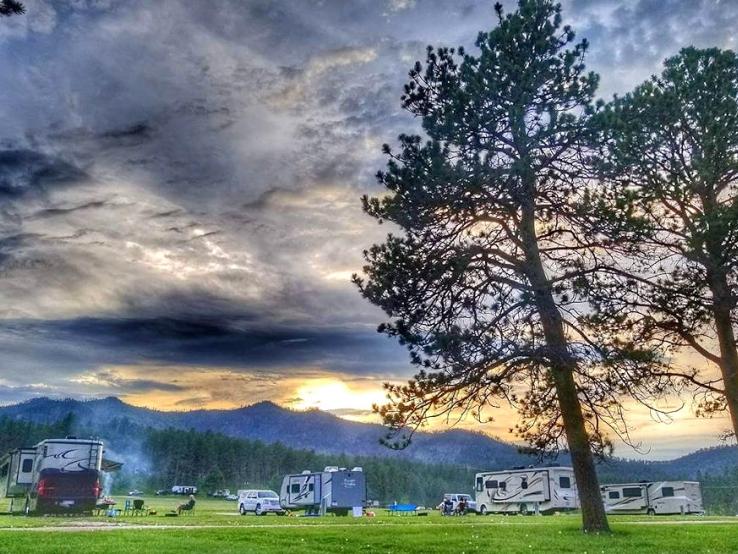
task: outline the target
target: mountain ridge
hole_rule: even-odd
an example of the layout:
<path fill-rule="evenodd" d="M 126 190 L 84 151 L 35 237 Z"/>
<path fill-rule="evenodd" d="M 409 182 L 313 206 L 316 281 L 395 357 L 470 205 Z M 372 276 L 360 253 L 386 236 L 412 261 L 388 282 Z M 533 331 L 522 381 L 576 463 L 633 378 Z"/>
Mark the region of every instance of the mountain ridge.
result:
<path fill-rule="evenodd" d="M 160 429 L 173 428 L 217 432 L 233 437 L 271 443 L 280 443 L 291 448 L 313 450 L 320 453 L 402 458 L 428 463 L 456 464 L 485 470 L 500 469 L 537 463 L 536 458 L 519 452 L 516 445 L 496 439 L 478 431 L 458 429 L 417 432 L 409 446 L 402 450 L 394 450 L 381 445 L 380 440 L 387 430 L 379 424 L 353 422 L 317 409 L 297 411 L 266 401 L 238 408 L 217 410 L 163 411 L 130 405 L 114 396 L 98 399 L 84 400 L 38 397 L 16 404 L 0 407 L 0 416 L 48 424 L 53 423 L 72 413 L 80 427 L 94 430 L 104 436 L 105 426 L 116 420 L 126 420 L 136 425 Z M 607 481 L 609 476 L 636 475 L 641 479 L 694 478 L 701 472 L 715 474 L 738 466 L 738 448 L 730 445 L 703 449 L 666 461 L 644 461 L 615 458 L 600 464 L 599 472 Z M 568 463 L 568 457 L 562 454 L 560 463 Z"/>

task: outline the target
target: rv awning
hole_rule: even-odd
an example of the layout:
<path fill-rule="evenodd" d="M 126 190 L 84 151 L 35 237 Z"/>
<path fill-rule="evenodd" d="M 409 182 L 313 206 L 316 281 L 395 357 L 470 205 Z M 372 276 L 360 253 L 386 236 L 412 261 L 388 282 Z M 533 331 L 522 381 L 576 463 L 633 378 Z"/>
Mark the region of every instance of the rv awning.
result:
<path fill-rule="evenodd" d="M 103 458 L 101 466 L 102 471 L 107 472 L 112 472 L 117 471 L 121 469 L 123 465 L 123 463 Z"/>

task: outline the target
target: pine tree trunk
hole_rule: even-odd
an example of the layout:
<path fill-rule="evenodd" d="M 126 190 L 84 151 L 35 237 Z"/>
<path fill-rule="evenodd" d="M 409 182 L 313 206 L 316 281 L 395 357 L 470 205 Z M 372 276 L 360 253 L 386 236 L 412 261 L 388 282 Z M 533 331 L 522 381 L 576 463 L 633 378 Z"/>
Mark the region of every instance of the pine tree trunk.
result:
<path fill-rule="evenodd" d="M 738 440 L 738 351 L 731 316 L 731 309 L 733 305 L 732 295 L 724 273 L 719 271 L 708 275 L 713 301 L 712 309 L 720 351 L 721 362 L 720 367 L 723 382 L 725 399 L 730 415 L 735 436 Z"/>
<path fill-rule="evenodd" d="M 583 531 L 589 533 L 609 532 L 609 527 L 603 504 L 593 456 L 590 446 L 574 377 L 576 361 L 569 351 L 562 318 L 554 300 L 551 284 L 546 275 L 540 256 L 535 229 L 535 210 L 532 204 L 522 206 L 521 235 L 526 257 L 526 268 L 529 280 L 534 290 L 535 299 L 552 365 L 551 370 L 572 462 L 582 513 Z"/>
<path fill-rule="evenodd" d="M 709 258 L 705 263 L 707 281 L 712 295 L 712 309 L 721 357 L 720 368 L 723 382 L 724 396 L 731 418 L 733 429 L 736 439 L 738 439 L 738 353 L 731 315 L 735 304 L 731 288 L 728 282 L 726 270 L 722 264 L 723 254 L 723 242 L 721 233 L 714 232 L 708 234 L 705 246 L 709 254 Z M 718 213 L 718 203 L 715 191 L 718 188 L 711 183 L 706 187 L 702 200 L 706 216 Z"/>

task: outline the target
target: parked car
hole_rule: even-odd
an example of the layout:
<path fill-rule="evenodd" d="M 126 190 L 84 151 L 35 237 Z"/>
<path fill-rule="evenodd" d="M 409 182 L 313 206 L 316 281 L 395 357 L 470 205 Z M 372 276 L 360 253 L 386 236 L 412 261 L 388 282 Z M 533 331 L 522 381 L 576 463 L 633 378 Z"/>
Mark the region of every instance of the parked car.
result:
<path fill-rule="evenodd" d="M 237 503 L 240 515 L 245 515 L 250 512 L 252 512 L 257 515 L 265 515 L 271 512 L 280 515 L 284 515 L 285 511 L 281 506 L 279 497 L 276 492 L 269 490 L 238 490 Z"/>
<path fill-rule="evenodd" d="M 234 501 L 238 500 L 239 496 L 236 494 L 230 494 L 226 496 L 226 500 L 233 501 Z"/>
<path fill-rule="evenodd" d="M 455 512 L 460 501 L 463 499 L 466 501 L 466 513 L 472 513 L 476 512 L 476 503 L 471 496 L 472 495 L 467 494 L 452 493 L 448 494 L 444 494 L 443 500 L 439 506 L 443 506 L 447 499 L 451 501 L 452 505 L 451 509 Z"/>
<path fill-rule="evenodd" d="M 160 489 L 159 491 L 158 489 L 155 493 L 156 496 L 165 496 L 169 494 L 169 491 L 165 489 Z"/>
<path fill-rule="evenodd" d="M 128 496 L 142 496 L 144 495 L 143 491 L 137 490 L 139 489 L 135 489 L 128 492 Z"/>

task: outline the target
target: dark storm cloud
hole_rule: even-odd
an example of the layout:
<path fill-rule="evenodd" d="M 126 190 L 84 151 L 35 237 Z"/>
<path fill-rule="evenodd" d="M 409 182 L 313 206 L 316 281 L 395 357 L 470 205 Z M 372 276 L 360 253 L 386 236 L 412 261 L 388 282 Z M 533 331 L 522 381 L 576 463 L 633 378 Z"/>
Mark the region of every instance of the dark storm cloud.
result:
<path fill-rule="evenodd" d="M 400 108 L 399 99 L 410 66 L 424 55 L 427 43 L 471 47 L 478 33 L 495 22 L 491 1 L 395 0 L 257 0 L 222 2 L 77 1 L 73 3 L 27 0 L 28 15 L 1 22 L 0 42 L 7 53 L 0 77 L 0 121 L 0 298 L 1 402 L 47 390 L 78 394 L 98 391 L 71 379 L 83 372 L 104 372 L 103 366 L 152 364 L 222 366 L 246 370 L 269 368 L 275 375 L 257 385 L 266 388 L 281 374 L 303 365 L 341 373 L 407 376 L 410 371 L 404 349 L 372 331 L 384 315 L 361 299 L 348 278 L 362 266 L 361 251 L 386 233 L 361 212 L 359 195 L 378 191 L 373 175 L 384 163 L 380 145 L 418 128 L 418 122 Z M 738 2 L 653 0 L 565 0 L 564 17 L 591 43 L 589 66 L 602 74 L 602 96 L 625 92 L 657 70 L 662 59 L 686 45 L 731 47 L 738 14 Z M 163 390 L 156 375 L 123 378 L 112 373 L 99 376 L 111 390 Z"/>
<path fill-rule="evenodd" d="M 13 199 L 29 194 L 46 192 L 51 188 L 82 182 L 87 178 L 87 174 L 82 170 L 74 165 L 56 157 L 46 155 L 40 152 L 24 149 L 0 150 L 0 198 Z"/>

